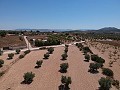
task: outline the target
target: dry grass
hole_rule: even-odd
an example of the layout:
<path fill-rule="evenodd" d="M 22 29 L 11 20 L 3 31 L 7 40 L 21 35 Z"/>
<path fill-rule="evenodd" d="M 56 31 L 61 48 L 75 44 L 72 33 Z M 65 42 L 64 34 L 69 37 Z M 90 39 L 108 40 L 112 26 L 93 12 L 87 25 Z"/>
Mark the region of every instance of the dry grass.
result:
<path fill-rule="evenodd" d="M 25 46 L 26 44 L 24 40 L 24 38 L 22 42 L 19 38 L 19 36 L 12 36 L 6 35 L 6 37 L 0 37 L 0 49 L 2 47 L 15 46 Z"/>

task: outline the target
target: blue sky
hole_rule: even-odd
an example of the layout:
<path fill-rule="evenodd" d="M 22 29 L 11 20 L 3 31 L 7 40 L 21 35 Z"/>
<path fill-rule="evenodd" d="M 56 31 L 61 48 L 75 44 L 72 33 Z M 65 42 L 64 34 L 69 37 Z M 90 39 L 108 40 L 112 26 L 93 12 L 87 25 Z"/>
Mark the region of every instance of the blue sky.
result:
<path fill-rule="evenodd" d="M 0 29 L 15 29 L 32 28 L 30 29 L 36 28 L 36 29 L 40 28 L 47 29 L 96 29 L 104 27 L 115 27 L 120 28 L 120 0 L 0 0 Z"/>

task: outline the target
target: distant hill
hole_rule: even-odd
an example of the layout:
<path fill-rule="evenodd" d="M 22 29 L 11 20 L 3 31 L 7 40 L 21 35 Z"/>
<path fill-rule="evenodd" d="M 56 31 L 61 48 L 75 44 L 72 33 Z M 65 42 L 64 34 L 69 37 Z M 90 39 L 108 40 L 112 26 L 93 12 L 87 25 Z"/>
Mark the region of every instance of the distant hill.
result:
<path fill-rule="evenodd" d="M 104 27 L 106 28 L 102 28 L 97 30 L 88 30 L 85 32 L 89 32 L 100 33 L 120 33 L 120 29 L 113 27 Z"/>
<path fill-rule="evenodd" d="M 74 33 L 78 33 L 82 32 L 89 33 L 120 33 L 120 29 L 113 27 L 104 27 L 106 28 L 102 28 L 97 30 L 92 29 L 94 30 L 87 29 L 89 30 L 85 29 L 84 30 L 82 29 L 75 30 L 69 29 L 15 29 L 18 30 L 23 30 L 24 32 L 24 30 L 28 31 L 32 31 L 30 30 L 35 31 L 46 32 L 50 32 L 54 31 L 57 32 L 61 32 Z"/>

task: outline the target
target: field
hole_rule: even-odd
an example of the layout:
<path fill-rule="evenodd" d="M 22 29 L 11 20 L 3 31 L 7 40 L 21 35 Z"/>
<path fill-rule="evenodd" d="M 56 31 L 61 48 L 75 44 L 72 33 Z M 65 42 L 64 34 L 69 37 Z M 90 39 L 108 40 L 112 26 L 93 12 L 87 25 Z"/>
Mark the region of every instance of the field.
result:
<path fill-rule="evenodd" d="M 98 89 L 99 86 L 98 81 L 101 77 L 105 77 L 101 72 L 101 70 L 99 70 L 99 73 L 95 74 L 88 73 L 89 65 L 92 61 L 88 62 L 85 62 L 83 53 L 74 45 L 71 45 L 70 47 L 69 45 L 68 56 L 67 60 L 63 61 L 61 59 L 61 55 L 64 51 L 64 47 L 58 47 L 54 50 L 53 54 L 51 54 L 49 59 L 45 60 L 44 61 L 43 58 L 44 54 L 48 51 L 46 50 L 31 51 L 30 54 L 26 55 L 25 58 L 21 59 L 11 67 L 7 73 L 0 78 L 0 86 L 1 90 L 58 90 L 58 87 L 61 83 L 61 76 L 63 75 L 70 76 L 72 80 L 72 84 L 70 84 L 70 89 L 73 90 L 94 90 Z M 23 81 L 23 77 L 24 73 L 29 72 L 31 72 L 35 73 L 35 77 L 33 81 L 30 85 L 25 85 L 20 83 Z M 67 62 L 69 65 L 68 72 L 66 73 L 60 73 L 59 71 L 61 62 L 62 64 L 63 62 Z M 115 78 L 118 80 L 120 80 L 120 74 L 119 70 L 120 66 L 119 67 L 116 63 L 111 69 L 113 70 Z M 99 52 L 98 50 L 93 47 L 91 47 L 91 50 L 95 53 L 101 56 L 106 60 L 105 67 L 108 67 L 108 61 L 109 59 L 105 57 L 105 53 L 104 55 Z M 43 65 L 39 68 L 38 69 L 34 68 L 36 64 L 35 64 L 37 60 L 43 60 Z M 110 90 L 115 90 L 115 89 L 112 85 L 112 89 Z M 0 56 L 4 59 L 5 56 Z M 8 61 L 7 61 L 5 62 L 10 62 Z M 10 64 L 8 63 L 7 63 L 5 64 Z"/>
<path fill-rule="evenodd" d="M 10 47 L 10 46 L 12 47 L 16 46 L 14 47 L 21 46 L 25 46 L 26 44 L 24 40 L 24 38 L 22 42 L 19 38 L 20 37 L 16 35 L 10 36 L 11 35 L 7 35 L 4 37 L 0 37 L 0 48 L 5 47 Z"/>

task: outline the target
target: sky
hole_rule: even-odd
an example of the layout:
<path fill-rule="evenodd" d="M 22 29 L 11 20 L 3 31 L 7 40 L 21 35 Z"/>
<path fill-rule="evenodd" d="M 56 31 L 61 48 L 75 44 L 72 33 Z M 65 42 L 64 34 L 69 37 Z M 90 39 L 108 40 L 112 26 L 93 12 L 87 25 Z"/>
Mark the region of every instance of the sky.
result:
<path fill-rule="evenodd" d="M 105 27 L 113 27 L 120 28 L 120 0 L 0 0 L 0 29 L 97 29 Z"/>

